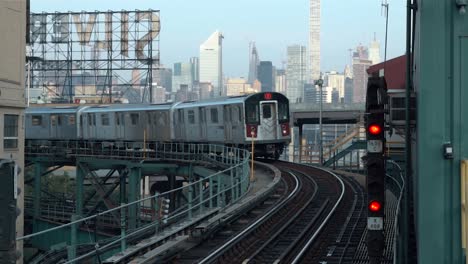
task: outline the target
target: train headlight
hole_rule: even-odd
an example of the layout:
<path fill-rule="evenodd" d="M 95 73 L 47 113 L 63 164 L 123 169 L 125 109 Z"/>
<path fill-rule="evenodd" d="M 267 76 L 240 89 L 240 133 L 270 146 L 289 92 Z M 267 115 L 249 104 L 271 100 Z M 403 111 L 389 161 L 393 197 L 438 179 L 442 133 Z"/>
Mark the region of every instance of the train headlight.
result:
<path fill-rule="evenodd" d="M 290 135 L 290 131 L 289 124 L 287 123 L 283 123 L 282 125 L 281 123 L 282 136 L 288 136 Z"/>
<path fill-rule="evenodd" d="M 255 125 L 247 125 L 246 127 L 246 131 L 247 137 L 248 137 L 252 138 L 257 137 L 257 126 Z"/>

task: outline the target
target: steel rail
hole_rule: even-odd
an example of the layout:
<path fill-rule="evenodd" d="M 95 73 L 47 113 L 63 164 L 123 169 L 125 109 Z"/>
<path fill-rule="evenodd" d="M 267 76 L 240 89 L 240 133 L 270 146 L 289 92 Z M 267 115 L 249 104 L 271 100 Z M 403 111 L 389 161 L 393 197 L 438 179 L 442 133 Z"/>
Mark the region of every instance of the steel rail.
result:
<path fill-rule="evenodd" d="M 251 232 L 258 226 L 266 220 L 284 206 L 288 202 L 298 193 L 300 186 L 300 182 L 297 176 L 290 172 L 294 179 L 296 183 L 296 185 L 292 192 L 288 196 L 287 198 L 282 201 L 276 206 L 270 210 L 267 214 L 264 215 L 245 229 L 245 230 L 241 232 L 211 253 L 199 262 L 199 264 L 209 263 L 215 258 L 222 254 L 226 250 L 227 250 L 232 246 L 240 239 L 247 235 Z"/>

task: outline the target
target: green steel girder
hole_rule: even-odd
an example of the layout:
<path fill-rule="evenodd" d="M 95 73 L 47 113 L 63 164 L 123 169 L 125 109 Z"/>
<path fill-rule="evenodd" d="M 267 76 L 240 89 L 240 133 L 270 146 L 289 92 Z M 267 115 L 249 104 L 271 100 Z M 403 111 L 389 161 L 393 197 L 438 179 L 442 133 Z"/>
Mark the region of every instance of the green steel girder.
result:
<path fill-rule="evenodd" d="M 106 175 L 106 176 L 99 181 L 99 185 L 105 185 L 107 182 L 114 174 L 117 170 L 115 169 L 111 169 Z M 85 207 L 92 199 L 97 194 L 97 190 L 94 190 L 85 201 L 84 204 Z"/>
<path fill-rule="evenodd" d="M 419 263 L 464 263 L 461 241 L 460 160 L 468 158 L 468 108 L 467 104 L 468 100 L 468 15 L 460 14 L 455 1 L 427 0 L 419 0 L 416 25 L 415 76 L 415 85 L 417 97 L 417 136 L 416 157 L 414 166 L 415 172 L 414 198 L 415 202 L 415 218 Z M 453 159 L 446 159 L 443 154 L 443 145 L 449 142 L 453 145 Z"/>

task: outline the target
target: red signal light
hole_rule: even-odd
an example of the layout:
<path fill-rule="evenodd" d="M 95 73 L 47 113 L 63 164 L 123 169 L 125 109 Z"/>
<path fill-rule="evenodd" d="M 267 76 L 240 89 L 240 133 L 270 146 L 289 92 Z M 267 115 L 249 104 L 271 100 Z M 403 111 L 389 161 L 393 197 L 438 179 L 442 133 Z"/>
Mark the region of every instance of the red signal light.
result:
<path fill-rule="evenodd" d="M 270 93 L 265 93 L 264 95 L 264 99 L 267 100 L 271 100 L 272 98 L 272 94 Z"/>
<path fill-rule="evenodd" d="M 369 205 L 369 210 L 372 212 L 378 212 L 381 208 L 381 203 L 377 201 L 371 201 Z"/>
<path fill-rule="evenodd" d="M 373 135 L 377 135 L 381 133 L 382 132 L 382 128 L 379 125 L 373 124 L 369 126 L 368 131 Z"/>

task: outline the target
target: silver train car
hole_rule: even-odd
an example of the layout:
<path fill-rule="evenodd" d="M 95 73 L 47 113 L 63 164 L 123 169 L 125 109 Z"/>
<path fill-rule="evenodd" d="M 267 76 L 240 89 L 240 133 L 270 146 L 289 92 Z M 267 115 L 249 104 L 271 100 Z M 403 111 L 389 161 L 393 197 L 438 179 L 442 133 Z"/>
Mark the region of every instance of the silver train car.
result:
<path fill-rule="evenodd" d="M 285 145 L 289 144 L 291 140 L 289 108 L 289 101 L 283 94 L 271 92 L 250 95 L 189 102 L 182 102 L 171 104 L 150 104 L 132 105 L 122 104 L 86 106 L 31 107 L 26 110 L 26 136 L 27 144 L 43 144 L 43 142 L 68 141 L 75 143 L 94 142 L 105 147 L 126 148 L 140 148 L 143 141 L 173 142 L 215 143 L 249 149 L 253 139 L 255 146 L 255 155 L 277 159 L 283 151 Z"/>

